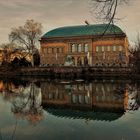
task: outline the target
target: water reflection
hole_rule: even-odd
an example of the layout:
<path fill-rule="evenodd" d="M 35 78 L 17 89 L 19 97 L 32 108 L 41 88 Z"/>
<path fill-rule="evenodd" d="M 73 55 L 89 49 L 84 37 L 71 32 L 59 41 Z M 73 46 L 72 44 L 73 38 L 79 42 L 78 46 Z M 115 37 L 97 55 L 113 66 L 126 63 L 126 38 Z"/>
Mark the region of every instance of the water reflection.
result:
<path fill-rule="evenodd" d="M 0 91 L 2 95 L 4 100 L 11 102 L 11 110 L 15 117 L 19 119 L 27 119 L 30 123 L 35 124 L 43 120 L 43 108 L 47 112 L 51 113 L 53 115 L 58 117 L 62 117 L 74 119 L 79 119 L 79 118 L 83 119 L 100 120 L 112 121 L 117 119 L 121 117 L 126 111 L 131 111 L 138 110 L 139 106 L 140 100 L 138 92 L 139 90 L 137 84 L 133 84 L 129 82 L 117 81 L 98 81 L 86 82 L 82 81 L 76 82 L 77 81 L 65 82 L 58 81 L 28 82 L 23 81 L 19 82 L 13 82 L 7 81 L 9 82 L 0 81 Z"/>
<path fill-rule="evenodd" d="M 128 110 L 137 110 L 139 107 L 140 103 L 139 88 L 137 84 L 132 84 L 134 85 L 127 85 L 128 97 L 127 111 Z"/>
<path fill-rule="evenodd" d="M 13 114 L 14 114 L 16 118 L 21 119 L 27 119 L 30 123 L 35 124 L 42 120 L 43 118 L 41 102 L 42 104 L 42 96 L 40 87 L 35 83 L 30 83 L 21 81 L 21 82 L 14 84 L 14 82 L 5 82 L 1 81 L 0 84 L 0 90 L 3 96 L 4 100 L 9 101 L 11 104 L 11 110 Z"/>
<path fill-rule="evenodd" d="M 48 83 L 47 82 L 41 84 L 41 88 L 43 99 L 42 97 L 42 102 L 44 106 L 54 106 L 58 107 L 59 106 L 67 108 L 71 108 L 75 109 L 77 108 L 81 110 L 82 109 L 97 110 L 95 109 L 101 110 L 108 111 L 106 110 L 116 111 L 125 110 L 127 105 L 127 98 L 128 94 L 126 88 L 124 87 L 126 86 L 119 83 L 102 83 L 98 82 L 94 83 L 79 83 L 67 85 Z M 121 86 L 121 90 L 119 89 Z"/>
<path fill-rule="evenodd" d="M 111 121 L 116 119 L 122 116 L 127 108 L 128 98 L 128 94 L 125 83 L 114 83 L 106 81 L 107 82 L 96 82 L 84 83 L 86 82 L 76 83 L 74 82 L 70 84 L 65 84 L 55 83 L 57 84 L 45 82 L 41 84 L 42 97 L 42 105 L 47 108 L 45 109 L 49 112 L 56 116 L 61 117 L 74 118 L 72 119 L 78 118 L 98 120 L 106 120 Z"/>

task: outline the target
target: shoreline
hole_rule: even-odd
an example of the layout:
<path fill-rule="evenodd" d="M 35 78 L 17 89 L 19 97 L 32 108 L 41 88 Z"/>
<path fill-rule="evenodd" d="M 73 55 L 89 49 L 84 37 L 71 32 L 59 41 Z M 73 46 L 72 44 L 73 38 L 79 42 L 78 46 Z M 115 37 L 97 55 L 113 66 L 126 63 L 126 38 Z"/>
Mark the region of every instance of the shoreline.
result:
<path fill-rule="evenodd" d="M 6 66 L 8 67 L 0 67 L 0 77 L 6 78 L 23 77 L 29 77 L 40 78 L 65 79 L 113 79 L 123 79 L 140 80 L 140 74 L 136 74 L 136 73 L 132 68 L 128 67 L 89 67 L 62 67 L 58 66 L 48 67 L 20 67 L 22 68 L 16 67 L 10 67 Z"/>

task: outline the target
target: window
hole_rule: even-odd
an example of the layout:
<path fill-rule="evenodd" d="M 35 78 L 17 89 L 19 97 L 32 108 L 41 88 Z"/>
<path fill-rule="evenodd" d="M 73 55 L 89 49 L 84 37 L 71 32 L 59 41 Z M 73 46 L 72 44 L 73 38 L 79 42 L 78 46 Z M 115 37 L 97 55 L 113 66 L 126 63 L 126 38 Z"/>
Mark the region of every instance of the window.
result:
<path fill-rule="evenodd" d="M 82 45 L 80 43 L 78 46 L 78 52 L 81 52 L 82 50 Z"/>
<path fill-rule="evenodd" d="M 102 52 L 106 51 L 105 50 L 105 47 L 103 45 L 102 47 Z"/>
<path fill-rule="evenodd" d="M 85 47 L 85 52 L 88 52 L 89 50 L 89 45 L 87 44 L 85 44 L 84 49 Z"/>
<path fill-rule="evenodd" d="M 99 46 L 96 46 L 96 52 L 99 52 Z"/>
<path fill-rule="evenodd" d="M 52 48 L 48 48 L 48 53 L 52 53 Z"/>
<path fill-rule="evenodd" d="M 122 51 L 123 49 L 123 47 L 121 46 L 119 46 L 119 51 Z"/>
<path fill-rule="evenodd" d="M 107 51 L 110 51 L 110 46 L 107 46 Z"/>
<path fill-rule="evenodd" d="M 71 49 L 72 52 L 76 52 L 76 45 L 74 44 L 72 44 Z"/>
<path fill-rule="evenodd" d="M 124 54 L 121 52 L 119 52 L 119 60 L 122 61 L 124 60 Z"/>
<path fill-rule="evenodd" d="M 57 53 L 60 53 L 60 51 L 58 47 L 57 49 Z"/>
<path fill-rule="evenodd" d="M 53 53 L 56 53 L 57 52 L 57 48 L 53 48 Z"/>
<path fill-rule="evenodd" d="M 59 48 L 59 53 L 63 53 L 63 48 Z"/>
<path fill-rule="evenodd" d="M 113 46 L 113 51 L 116 51 L 116 46 Z"/>

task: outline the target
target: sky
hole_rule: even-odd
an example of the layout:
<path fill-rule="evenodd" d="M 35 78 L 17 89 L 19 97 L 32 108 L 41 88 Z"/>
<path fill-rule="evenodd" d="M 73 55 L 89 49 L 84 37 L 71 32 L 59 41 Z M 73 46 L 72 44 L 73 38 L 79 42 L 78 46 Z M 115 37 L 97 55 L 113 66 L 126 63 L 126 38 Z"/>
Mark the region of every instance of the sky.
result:
<path fill-rule="evenodd" d="M 94 14 L 90 12 L 91 10 L 91 0 L 0 0 L 0 44 L 3 43 L 7 43 L 8 41 L 8 35 L 10 34 L 11 28 L 20 26 L 24 25 L 25 21 L 28 19 L 33 19 L 38 22 L 42 23 L 43 27 L 43 34 L 47 32 L 52 29 L 59 27 L 66 26 L 81 25 L 86 23 L 83 22 L 87 19 L 90 24 L 95 24 L 100 23 L 102 22 L 97 21 Z M 129 39 L 129 42 L 135 42 L 138 32 L 140 32 L 140 0 L 128 0 L 131 2 L 127 5 L 121 5 L 117 11 L 117 17 L 121 18 L 121 20 L 118 20 L 115 24 L 119 26 L 127 35 Z"/>

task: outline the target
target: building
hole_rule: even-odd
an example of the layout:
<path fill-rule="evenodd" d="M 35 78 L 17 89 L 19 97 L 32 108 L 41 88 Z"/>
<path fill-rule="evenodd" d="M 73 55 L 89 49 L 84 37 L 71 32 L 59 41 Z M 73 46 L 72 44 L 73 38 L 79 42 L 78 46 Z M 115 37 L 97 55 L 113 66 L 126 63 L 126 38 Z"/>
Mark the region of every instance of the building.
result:
<path fill-rule="evenodd" d="M 84 66 L 101 66 L 124 65 L 128 64 L 128 42 L 126 34 L 117 26 L 115 25 L 102 24 L 99 24 L 95 25 L 83 25 L 77 26 L 63 27 L 52 30 L 43 35 L 40 41 L 41 45 L 41 64 L 44 65 L 63 65 Z"/>
<path fill-rule="evenodd" d="M 16 49 L 18 50 L 14 49 L 16 50 L 12 49 L 0 49 L 0 63 L 1 65 L 3 61 L 10 62 L 8 63 L 12 62 L 15 58 L 22 59 L 20 58 L 24 58 L 28 61 L 31 62 L 31 57 L 32 57 L 29 53 L 25 52 L 23 52 L 23 51 L 19 49 L 20 50 Z"/>

